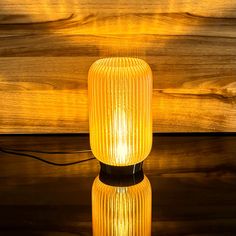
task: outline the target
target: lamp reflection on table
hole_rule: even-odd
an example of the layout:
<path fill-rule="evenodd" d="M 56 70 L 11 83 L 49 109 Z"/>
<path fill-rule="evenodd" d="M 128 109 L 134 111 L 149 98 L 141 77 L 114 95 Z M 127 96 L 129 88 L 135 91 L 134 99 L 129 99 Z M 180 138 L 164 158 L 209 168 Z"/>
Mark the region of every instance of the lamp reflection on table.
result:
<path fill-rule="evenodd" d="M 93 236 L 129 236 L 133 235 L 142 236 L 151 236 L 151 209 L 152 205 L 151 188 L 150 182 L 143 172 L 139 172 L 138 174 L 131 176 L 126 176 L 121 179 L 102 175 L 101 173 L 94 181 L 92 189 L 92 214 Z"/>

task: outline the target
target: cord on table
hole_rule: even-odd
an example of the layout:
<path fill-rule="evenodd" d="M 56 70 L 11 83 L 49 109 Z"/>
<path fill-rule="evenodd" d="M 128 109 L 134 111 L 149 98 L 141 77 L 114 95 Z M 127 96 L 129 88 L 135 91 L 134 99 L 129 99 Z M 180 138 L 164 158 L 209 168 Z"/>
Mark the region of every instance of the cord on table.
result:
<path fill-rule="evenodd" d="M 39 161 L 43 162 L 47 164 L 58 166 L 68 166 L 77 164 L 85 162 L 96 159 L 97 158 L 93 157 L 90 158 L 77 161 L 65 163 L 58 163 L 50 161 L 34 155 L 21 152 L 23 150 L 19 150 L 17 151 L 14 149 L 6 149 L 0 148 L 0 152 L 8 154 L 16 155 L 21 156 L 32 158 Z M 39 153 L 54 154 L 67 154 L 80 153 L 84 153 L 92 151 L 90 150 L 84 150 L 72 152 L 51 152 L 37 151 L 29 150 L 25 150 L 23 151 Z"/>

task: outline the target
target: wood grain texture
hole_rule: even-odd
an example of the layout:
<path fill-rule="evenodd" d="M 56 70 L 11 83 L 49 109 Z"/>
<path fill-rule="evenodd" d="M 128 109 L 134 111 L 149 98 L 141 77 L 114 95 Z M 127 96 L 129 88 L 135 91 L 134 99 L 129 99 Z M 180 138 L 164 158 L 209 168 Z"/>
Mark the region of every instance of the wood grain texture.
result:
<path fill-rule="evenodd" d="M 152 185 L 153 199 L 152 236 L 175 235 L 236 235 L 236 207 L 235 203 L 236 191 L 236 156 L 235 136 L 215 136 L 155 135 L 152 152 L 144 163 L 144 170 Z M 26 235 L 60 235 L 64 236 L 75 235 L 92 235 L 91 220 L 91 188 L 94 178 L 98 175 L 99 169 L 98 162 L 94 160 L 77 166 L 63 167 L 51 166 L 26 157 L 0 153 L 0 235 L 14 235 L 20 233 Z M 60 136 L 46 136 L 0 136 L 0 147 L 19 150 L 26 149 L 33 151 L 38 150 L 50 152 L 55 151 L 73 152 L 77 150 L 89 149 L 89 139 L 88 135 Z M 86 158 L 91 154 L 55 154 L 37 154 L 47 159 L 59 162 Z"/>
<path fill-rule="evenodd" d="M 154 80 L 153 103 L 153 132 L 189 132 L 236 131 L 236 1 L 232 0 L 199 2 L 194 0 L 162 1 L 101 1 L 97 0 L 91 1 L 86 0 L 76 1 L 45 1 L 34 3 L 28 0 L 24 1 L 2 0 L 0 6 L 0 133 L 69 133 L 88 132 L 87 91 L 87 73 L 90 66 L 94 61 L 102 57 L 113 56 L 136 56 L 148 61 L 153 71 Z"/>

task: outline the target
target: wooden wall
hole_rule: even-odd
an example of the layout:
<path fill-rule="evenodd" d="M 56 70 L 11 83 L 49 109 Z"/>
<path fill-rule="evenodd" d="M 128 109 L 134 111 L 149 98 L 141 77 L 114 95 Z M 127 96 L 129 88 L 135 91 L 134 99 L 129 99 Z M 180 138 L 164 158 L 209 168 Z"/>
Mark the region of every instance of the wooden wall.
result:
<path fill-rule="evenodd" d="M 0 0 L 0 133 L 39 133 L 88 132 L 87 93 L 87 74 L 89 66 L 98 58 L 109 56 L 137 56 L 146 60 L 152 68 L 154 77 L 153 104 L 153 127 L 155 132 L 169 132 L 236 131 L 236 0 L 211 0 L 207 1 L 187 0 L 154 0 L 150 1 L 120 0 L 47 0 L 41 1 L 23 0 Z"/>

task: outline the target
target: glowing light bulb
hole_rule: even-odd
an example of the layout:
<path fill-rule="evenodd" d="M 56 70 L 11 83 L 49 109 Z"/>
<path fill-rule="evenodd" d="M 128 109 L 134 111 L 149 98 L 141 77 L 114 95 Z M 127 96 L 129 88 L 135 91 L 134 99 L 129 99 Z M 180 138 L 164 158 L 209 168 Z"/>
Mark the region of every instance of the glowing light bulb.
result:
<path fill-rule="evenodd" d="M 108 185 L 104 183 L 97 177 L 93 183 L 92 192 L 92 214 L 93 236 L 131 236 L 135 235 L 146 236 L 151 236 L 151 186 L 149 181 L 145 175 L 143 180 L 135 185 L 127 186 L 114 186 Z"/>
<path fill-rule="evenodd" d="M 90 144 L 93 153 L 97 159 L 103 163 L 113 166 L 124 166 L 133 165 L 142 162 L 150 152 L 152 144 L 152 80 L 152 73 L 148 64 L 141 59 L 124 57 L 103 58 L 93 63 L 89 70 L 88 79 L 89 109 Z"/>

